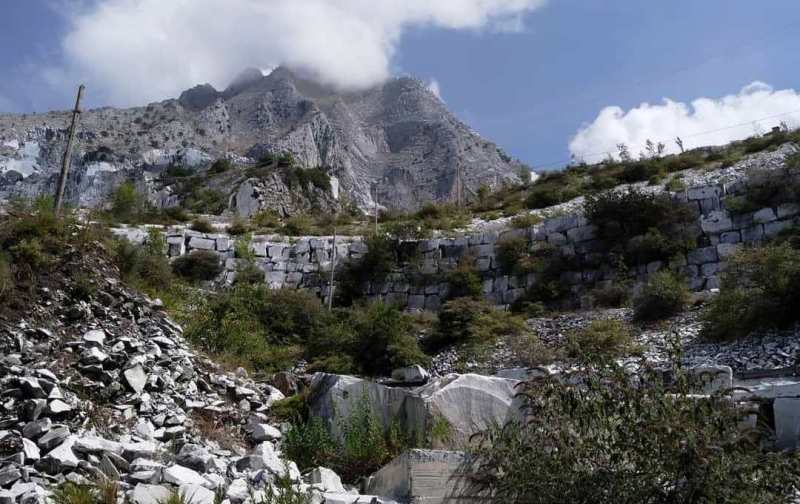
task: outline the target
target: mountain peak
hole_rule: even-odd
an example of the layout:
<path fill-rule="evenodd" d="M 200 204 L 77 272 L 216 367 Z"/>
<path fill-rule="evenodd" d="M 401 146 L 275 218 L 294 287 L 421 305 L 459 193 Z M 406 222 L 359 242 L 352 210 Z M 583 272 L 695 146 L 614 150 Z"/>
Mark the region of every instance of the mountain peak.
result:
<path fill-rule="evenodd" d="M 262 80 L 264 77 L 264 73 L 259 69 L 252 67 L 248 67 L 237 75 L 231 82 L 224 92 L 225 96 L 232 96 L 248 88 Z"/>

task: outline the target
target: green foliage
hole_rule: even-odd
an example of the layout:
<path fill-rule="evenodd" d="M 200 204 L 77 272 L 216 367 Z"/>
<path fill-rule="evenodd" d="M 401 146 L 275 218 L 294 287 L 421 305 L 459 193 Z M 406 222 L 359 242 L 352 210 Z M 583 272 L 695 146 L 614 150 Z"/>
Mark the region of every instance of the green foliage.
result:
<path fill-rule="evenodd" d="M 162 233 L 151 227 L 144 247 L 139 247 L 124 239 L 115 240 L 112 254 L 124 280 L 135 285 L 151 289 L 163 288 L 171 283 L 173 276 L 169 261 L 165 255 L 166 241 Z"/>
<path fill-rule="evenodd" d="M 474 259 L 466 257 L 460 260 L 456 268 L 452 271 L 448 273 L 445 280 L 448 286 L 448 298 L 452 299 L 465 297 L 476 298 L 480 298 L 482 293 L 482 282 L 474 264 Z"/>
<path fill-rule="evenodd" d="M 187 280 L 194 281 L 207 281 L 214 280 L 222 272 L 223 268 L 219 256 L 211 251 L 197 250 L 177 258 L 172 263 L 172 270 L 178 276 Z"/>
<path fill-rule="evenodd" d="M 428 202 L 414 214 L 406 214 L 390 211 L 381 212 L 380 221 L 383 225 L 383 230 L 389 234 L 401 239 L 426 238 L 430 236 L 434 230 L 449 231 L 466 226 L 470 222 L 471 214 L 468 210 L 451 203 L 440 203 Z"/>
<path fill-rule="evenodd" d="M 507 275 L 523 275 L 535 271 L 538 266 L 536 258 L 529 253 L 529 248 L 528 241 L 523 238 L 507 238 L 497 243 L 497 260 L 502 272 Z"/>
<path fill-rule="evenodd" d="M 641 321 L 650 321 L 661 320 L 676 314 L 685 308 L 688 301 L 689 293 L 685 281 L 669 271 L 662 271 L 652 274 L 647 283 L 633 299 L 634 317 Z"/>
<path fill-rule="evenodd" d="M 351 350 L 359 363 L 360 371 L 368 375 L 378 375 L 389 370 L 416 364 L 423 364 L 427 362 L 427 358 L 418 347 L 411 322 L 408 316 L 401 312 L 397 307 L 381 303 L 373 303 L 361 309 L 351 310 L 347 320 L 348 325 L 355 334 L 356 348 Z"/>
<path fill-rule="evenodd" d="M 311 186 L 326 192 L 331 192 L 331 186 L 330 177 L 325 169 L 321 167 L 314 167 L 316 168 L 302 169 L 298 169 L 294 172 L 300 186 L 301 187 L 306 187 Z"/>
<path fill-rule="evenodd" d="M 331 462 L 335 460 L 339 447 L 329 432 L 321 417 L 311 417 L 304 423 L 296 422 L 292 424 L 283 441 L 283 450 L 287 459 L 294 461 L 302 472 L 319 466 L 330 467 Z"/>
<path fill-rule="evenodd" d="M 231 170 L 235 167 L 232 162 L 224 158 L 220 158 L 215 161 L 209 168 L 209 173 L 213 175 L 221 174 Z"/>
<path fill-rule="evenodd" d="M 524 296 L 517 301 L 512 307 L 515 312 L 520 313 L 524 312 L 531 306 L 539 306 L 555 308 L 569 295 L 569 288 L 561 279 L 561 273 L 580 270 L 581 266 L 575 262 L 575 257 L 566 255 L 557 247 L 549 245 L 539 246 L 527 255 L 522 257 L 519 262 L 524 272 L 535 273 L 536 281 L 527 290 Z"/>
<path fill-rule="evenodd" d="M 131 223 L 135 223 L 144 211 L 146 207 L 146 201 L 142 195 L 138 192 L 133 182 L 127 181 L 123 183 L 113 192 L 110 212 L 112 217 L 117 221 Z"/>
<path fill-rule="evenodd" d="M 285 222 L 281 231 L 284 234 L 290 236 L 299 236 L 313 234 L 314 221 L 311 217 L 305 214 L 297 214 L 288 218 Z"/>
<path fill-rule="evenodd" d="M 158 504 L 191 504 L 192 500 L 192 496 L 184 493 L 176 489 L 172 489 L 169 493 L 168 497 L 164 499 L 158 501 Z"/>
<path fill-rule="evenodd" d="M 800 154 L 795 154 L 787 158 L 786 166 L 781 170 L 758 171 L 751 173 L 744 186 L 743 194 L 737 196 L 729 197 L 725 200 L 725 207 L 733 213 L 740 214 L 754 212 L 764 208 L 773 208 L 788 203 L 795 203 L 800 201 Z"/>
<path fill-rule="evenodd" d="M 73 215 L 68 211 L 64 217 L 57 217 L 53 211 L 52 200 L 47 198 L 41 198 L 34 201 L 14 201 L 9 205 L 8 214 L 0 217 L 0 280 L 7 294 L 13 286 L 24 287 L 29 289 L 35 286 L 40 278 L 49 271 L 68 249 L 82 244 L 81 237 L 86 235 L 78 225 Z"/>
<path fill-rule="evenodd" d="M 527 229 L 532 227 L 542 222 L 542 218 L 537 215 L 529 213 L 524 213 L 513 218 L 510 223 L 511 227 L 515 229 Z"/>
<path fill-rule="evenodd" d="M 329 312 L 313 294 L 302 290 L 272 290 L 261 283 L 256 285 L 237 282 L 233 288 L 218 293 L 196 307 L 185 331 L 187 338 L 211 352 L 230 356 L 237 361 L 259 370 L 278 371 L 291 368 L 296 360 L 303 358 L 309 360 L 309 369 L 342 373 L 378 374 L 394 367 L 427 362 L 419 349 L 408 317 L 396 307 L 380 304 Z"/>
<path fill-rule="evenodd" d="M 191 230 L 203 233 L 212 233 L 216 230 L 211 223 L 206 219 L 202 218 L 198 218 L 193 220 L 189 227 Z"/>
<path fill-rule="evenodd" d="M 760 445 L 757 433 L 743 426 L 743 421 L 750 412 L 737 406 L 726 396 L 697 397 L 693 395 L 683 372 L 677 367 L 673 374 L 678 377 L 674 384 L 665 384 L 663 371 L 643 366 L 637 379 L 633 379 L 622 366 L 607 362 L 600 365 L 586 364 L 571 371 L 538 377 L 520 386 L 520 399 L 525 403 L 526 419 L 491 428 L 478 439 L 472 451 L 474 465 L 469 469 L 476 491 L 487 491 L 495 502 L 582 503 L 648 504 L 733 502 L 740 503 L 782 503 L 791 501 L 800 484 L 800 460 L 796 454 L 770 452 Z"/>
<path fill-rule="evenodd" d="M 12 270 L 8 260 L 4 254 L 0 253 L 0 301 L 4 300 L 6 295 L 13 291 L 15 284 Z"/>
<path fill-rule="evenodd" d="M 629 190 L 625 192 L 613 191 L 587 196 L 584 208 L 588 220 L 598 228 L 599 237 L 604 240 L 610 251 L 623 254 L 628 264 L 644 264 L 658 260 L 666 260 L 678 253 L 692 248 L 694 244 L 693 237 L 689 236 L 685 230 L 687 224 L 693 219 L 694 214 L 688 205 L 674 201 L 666 194 L 649 194 L 636 190 Z"/>
<path fill-rule="evenodd" d="M 620 357 L 628 355 L 635 349 L 631 330 L 623 322 L 616 320 L 595 320 L 590 323 L 588 327 L 576 331 L 568 337 L 568 350 L 571 357 L 580 358 L 586 360 L 600 360 Z"/>
<path fill-rule="evenodd" d="M 283 448 L 288 458 L 296 462 L 301 471 L 318 466 L 322 466 L 330 468 L 340 475 L 345 482 L 354 483 L 360 478 L 371 474 L 401 453 L 407 446 L 396 425 L 385 431 L 380 421 L 372 410 L 366 392 L 356 401 L 350 415 L 339 420 L 339 431 L 342 437 L 335 439 L 331 436 L 320 418 L 313 417 L 303 424 L 294 424 L 285 438 Z"/>
<path fill-rule="evenodd" d="M 180 187 L 178 193 L 183 196 L 182 205 L 191 212 L 202 214 L 220 215 L 227 207 L 228 202 L 225 194 L 217 190 L 205 186 L 203 180 L 194 176 L 191 181 L 185 184 Z"/>
<path fill-rule="evenodd" d="M 292 480 L 287 470 L 284 474 L 276 475 L 273 482 L 268 483 L 264 492 L 259 494 L 261 498 L 251 497 L 253 504 L 312 504 L 313 500 L 313 495 L 310 489 L 304 490 Z"/>
<path fill-rule="evenodd" d="M 709 304 L 704 314 L 705 332 L 708 337 L 718 340 L 729 340 L 745 336 L 753 331 L 764 328 L 787 328 L 800 319 L 800 251 L 786 244 L 755 249 L 743 249 L 729 258 L 723 277 L 720 292 Z"/>
<path fill-rule="evenodd" d="M 525 332 L 524 320 L 509 313 L 498 309 L 485 301 L 471 298 L 457 298 L 445 303 L 440 311 L 435 330 L 427 342 L 434 351 L 453 344 L 478 349 L 492 343 L 498 338 L 504 338 L 515 337 Z"/>
<path fill-rule="evenodd" d="M 396 266 L 397 262 L 396 242 L 390 236 L 383 234 L 368 236 L 365 241 L 368 250 L 360 259 L 344 262 L 336 273 L 336 289 L 335 294 L 337 304 L 347 306 L 351 305 L 357 300 L 363 297 L 364 288 L 369 282 L 378 283 L 383 282 Z"/>
<path fill-rule="evenodd" d="M 54 489 L 51 497 L 53 504 L 99 504 L 99 496 L 96 488 L 89 485 L 80 485 L 70 482 L 65 482 Z"/>
<path fill-rule="evenodd" d="M 628 239 L 645 233 L 652 229 L 662 229 L 666 226 L 677 224 L 683 224 L 694 217 L 688 207 L 672 200 L 669 196 L 650 194 L 638 190 L 632 189 L 624 192 L 612 191 L 587 197 L 584 207 L 588 221 L 598 227 L 601 237 L 608 239 Z"/>
<path fill-rule="evenodd" d="M 281 421 L 291 422 L 295 424 L 301 423 L 309 417 L 307 397 L 307 393 L 299 393 L 273 403 L 270 409 L 270 414 Z M 295 460 L 295 458 L 290 456 L 289 460 Z"/>
<path fill-rule="evenodd" d="M 246 234 L 250 232 L 250 228 L 247 222 L 239 216 L 237 215 L 233 217 L 233 218 L 227 229 L 228 234 L 232 236 L 241 236 Z"/>
<path fill-rule="evenodd" d="M 679 192 L 683 191 L 687 189 L 685 182 L 676 176 L 670 179 L 665 186 L 668 191 L 675 192 Z"/>
<path fill-rule="evenodd" d="M 625 283 L 615 282 L 603 286 L 597 287 L 590 292 L 595 306 L 606 308 L 619 308 L 625 306 L 628 302 L 630 298 L 630 286 Z"/>
<path fill-rule="evenodd" d="M 277 213 L 272 210 L 262 210 L 251 217 L 251 224 L 257 229 L 273 229 L 280 226 L 280 219 Z"/>
<path fill-rule="evenodd" d="M 167 167 L 162 173 L 162 177 L 167 179 L 174 178 L 178 178 L 187 177 L 193 175 L 194 171 L 190 168 L 180 165 L 174 165 L 174 164 Z"/>

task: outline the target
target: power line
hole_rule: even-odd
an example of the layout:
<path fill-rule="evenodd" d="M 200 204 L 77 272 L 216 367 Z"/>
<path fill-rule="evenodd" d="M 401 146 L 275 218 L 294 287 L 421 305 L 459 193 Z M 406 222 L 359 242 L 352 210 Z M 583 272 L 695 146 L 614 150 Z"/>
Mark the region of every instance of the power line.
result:
<path fill-rule="evenodd" d="M 681 138 L 694 138 L 696 137 L 745 126 L 751 125 L 763 121 L 783 117 L 800 113 L 800 109 L 793 111 L 767 116 L 741 123 L 727 126 L 721 128 L 695 133 L 689 135 L 681 136 Z M 562 165 L 567 165 L 573 161 L 572 159 L 568 159 L 541 164 L 534 163 L 534 168 L 544 168 Z M 604 151 L 587 154 L 580 157 L 583 159 L 587 159 L 599 156 L 610 156 L 613 154 L 609 151 Z"/>

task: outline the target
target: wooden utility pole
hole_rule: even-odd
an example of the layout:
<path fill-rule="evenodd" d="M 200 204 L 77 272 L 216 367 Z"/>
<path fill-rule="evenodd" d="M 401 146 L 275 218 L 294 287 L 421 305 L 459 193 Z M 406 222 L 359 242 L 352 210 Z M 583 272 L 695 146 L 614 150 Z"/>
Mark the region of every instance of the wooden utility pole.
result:
<path fill-rule="evenodd" d="M 457 164 L 456 169 L 456 193 L 457 207 L 461 208 L 462 204 L 462 187 L 461 172 L 461 168 L 460 164 Z"/>
<path fill-rule="evenodd" d="M 337 249 L 336 245 L 337 237 L 336 228 L 334 224 L 333 240 L 332 249 L 331 266 L 329 287 L 328 306 L 328 310 L 332 312 L 332 305 L 334 296 L 335 286 L 334 284 L 335 280 L 335 272 L 337 253 Z"/>
<path fill-rule="evenodd" d="M 378 188 L 376 184 L 375 189 L 375 198 L 374 196 L 375 212 L 374 218 L 375 222 L 375 234 L 377 237 L 378 233 L 378 219 L 379 215 L 378 196 Z"/>
<path fill-rule="evenodd" d="M 86 87 L 82 83 L 78 89 L 75 107 L 73 111 L 72 121 L 68 135 L 68 139 L 66 149 L 63 160 L 56 193 L 55 198 L 55 210 L 56 214 L 60 214 L 62 208 L 65 189 L 71 162 L 71 157 L 77 126 L 79 117 L 81 113 L 80 104 Z"/>

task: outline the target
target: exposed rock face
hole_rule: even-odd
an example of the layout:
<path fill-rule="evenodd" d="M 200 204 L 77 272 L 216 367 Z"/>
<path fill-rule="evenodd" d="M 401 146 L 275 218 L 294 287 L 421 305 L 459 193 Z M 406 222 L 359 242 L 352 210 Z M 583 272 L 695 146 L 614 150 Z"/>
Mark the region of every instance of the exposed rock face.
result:
<path fill-rule="evenodd" d="M 461 452 L 430 450 L 410 450 L 397 458 L 374 474 L 367 483 L 367 492 L 392 497 L 402 502 L 424 502 L 428 504 L 479 502 L 490 502 L 488 498 L 482 499 L 471 487 L 468 479 L 465 475 L 469 467 L 469 462 L 466 456 Z"/>
<path fill-rule="evenodd" d="M 520 404 L 515 397 L 516 380 L 470 374 L 460 375 L 450 375 L 435 379 L 426 385 L 415 388 L 402 388 L 392 387 L 349 376 L 318 374 L 312 380 L 312 401 L 310 405 L 311 414 L 325 419 L 334 435 L 338 435 L 342 419 L 348 417 L 361 401 L 366 401 L 387 430 L 393 421 L 399 422 L 406 432 L 425 436 L 436 423 L 446 422 L 449 432 L 446 440 L 432 440 L 436 443 L 452 446 L 463 445 L 470 436 L 487 428 L 494 423 L 502 425 L 520 414 Z"/>
<path fill-rule="evenodd" d="M 226 157 L 245 163 L 254 161 L 267 153 L 291 152 L 304 167 L 324 166 L 339 181 L 344 196 L 364 207 L 371 206 L 375 187 L 382 206 L 413 208 L 429 200 L 454 200 L 457 172 L 461 172 L 466 196 L 482 185 L 518 179 L 519 165 L 459 121 L 421 82 L 408 78 L 395 79 L 375 88 L 355 93 L 341 93 L 301 78 L 284 68 L 279 68 L 266 77 L 251 69 L 237 79 L 222 93 L 207 84 L 185 91 L 179 98 L 132 109 L 105 108 L 83 112 L 67 195 L 71 202 L 97 207 L 124 178 L 132 179 L 159 204 L 172 202 L 154 183 L 160 171 L 173 163 L 195 168 L 207 165 L 215 158 Z M 64 149 L 70 112 L 53 112 L 45 114 L 0 116 L 0 197 L 52 192 Z M 227 194 L 233 195 L 238 187 L 226 187 Z"/>

